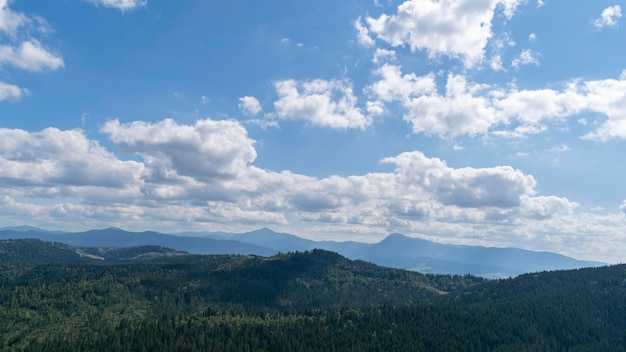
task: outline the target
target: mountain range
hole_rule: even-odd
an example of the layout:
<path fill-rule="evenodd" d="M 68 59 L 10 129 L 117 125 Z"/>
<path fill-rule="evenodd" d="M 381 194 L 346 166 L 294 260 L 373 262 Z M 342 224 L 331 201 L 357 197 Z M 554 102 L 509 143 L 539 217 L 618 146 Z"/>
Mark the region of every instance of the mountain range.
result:
<path fill-rule="evenodd" d="M 232 254 L 269 256 L 282 252 L 291 252 L 321 249 L 332 251 L 351 259 L 363 260 L 382 266 L 419 271 L 423 273 L 444 274 L 470 274 L 492 278 L 511 277 L 530 272 L 573 269 L 606 265 L 604 263 L 579 260 L 552 252 L 538 252 L 515 248 L 503 248 L 444 244 L 394 233 L 377 243 L 318 241 L 309 240 L 287 233 L 278 233 L 266 228 L 244 233 L 228 233 L 220 232 L 210 233 L 192 232 L 169 234 L 149 231 L 143 232 L 130 232 L 114 227 L 105 229 L 74 232 L 50 231 L 28 226 L 0 228 L 0 239 L 18 239 L 33 238 L 51 242 L 60 242 L 75 247 L 103 247 L 120 248 L 153 245 L 165 247 L 194 254 Z"/>

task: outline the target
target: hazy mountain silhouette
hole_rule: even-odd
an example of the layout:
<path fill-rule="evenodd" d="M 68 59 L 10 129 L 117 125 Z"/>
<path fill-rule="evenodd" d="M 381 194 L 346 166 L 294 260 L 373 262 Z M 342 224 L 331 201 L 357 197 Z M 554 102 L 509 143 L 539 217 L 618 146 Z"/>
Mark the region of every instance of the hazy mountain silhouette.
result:
<path fill-rule="evenodd" d="M 548 252 L 539 252 L 513 248 L 505 248 L 443 244 L 399 234 L 392 234 L 378 243 L 371 244 L 356 242 L 315 241 L 304 239 L 288 233 L 278 233 L 266 228 L 241 234 L 219 234 L 216 238 L 226 238 L 267 247 L 283 252 L 302 251 L 318 248 L 333 251 L 351 259 L 360 259 L 384 266 L 415 270 L 427 273 L 454 274 L 470 274 L 492 277 L 507 277 L 529 272 L 579 268 L 604 265 L 604 263 L 578 260 L 559 254 Z M 206 236 L 214 236 L 207 232 Z"/>
<path fill-rule="evenodd" d="M 335 252 L 350 259 L 359 259 L 383 266 L 415 270 L 426 273 L 453 274 L 471 274 L 489 277 L 507 277 L 529 272 L 569 269 L 604 265 L 604 263 L 577 260 L 563 255 L 549 252 L 537 252 L 514 248 L 502 248 L 443 244 L 399 234 L 393 234 L 377 243 L 318 241 L 309 240 L 287 233 L 279 233 L 266 228 L 240 234 L 219 232 L 211 233 L 194 232 L 192 236 L 171 235 L 148 231 L 144 232 L 131 232 L 116 228 L 112 228 L 74 233 L 59 233 L 25 227 L 20 227 L 23 231 L 13 230 L 0 230 L 0 239 L 17 238 L 34 238 L 65 243 L 77 247 L 132 247 L 150 245 L 157 245 L 194 254 L 249 254 L 267 256 L 282 252 L 305 251 L 318 248 Z"/>
<path fill-rule="evenodd" d="M 157 245 L 194 254 L 251 254 L 265 256 L 276 254 L 276 250 L 233 240 L 221 240 L 209 238 L 176 236 L 149 231 L 143 232 L 131 232 L 116 228 L 104 229 L 73 233 L 53 233 L 34 231 L 20 231 L 8 230 L 0 231 L 0 239 L 19 239 L 34 238 L 46 241 L 61 242 L 76 247 L 133 247 L 149 245 Z"/>

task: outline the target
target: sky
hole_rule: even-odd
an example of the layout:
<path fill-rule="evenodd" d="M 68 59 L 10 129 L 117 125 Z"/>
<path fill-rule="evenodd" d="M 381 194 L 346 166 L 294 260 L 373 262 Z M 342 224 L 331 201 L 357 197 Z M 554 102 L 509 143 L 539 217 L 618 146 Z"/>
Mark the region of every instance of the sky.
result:
<path fill-rule="evenodd" d="M 626 162 L 626 23 L 622 16 L 623 0 L 568 1 L 564 0 L 275 0 L 271 1 L 61 0 L 0 0 L 0 223 L 4 226 L 32 225 L 52 230 L 78 231 L 115 226 L 133 231 L 153 230 L 168 233 L 188 231 L 244 232 L 264 227 L 316 240 L 377 242 L 393 232 L 445 243 L 507 247 L 557 252 L 577 258 L 613 263 L 624 262 L 626 247 Z"/>

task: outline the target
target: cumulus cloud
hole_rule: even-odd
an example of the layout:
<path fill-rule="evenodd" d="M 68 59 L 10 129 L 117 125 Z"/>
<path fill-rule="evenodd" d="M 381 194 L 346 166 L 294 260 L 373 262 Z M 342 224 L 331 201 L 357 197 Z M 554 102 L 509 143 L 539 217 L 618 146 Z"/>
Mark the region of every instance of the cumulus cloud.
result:
<path fill-rule="evenodd" d="M 619 209 L 620 209 L 621 212 L 625 215 L 626 215 L 626 199 L 621 205 Z"/>
<path fill-rule="evenodd" d="M 488 91 L 489 86 L 467 82 L 464 76 L 449 74 L 444 95 L 434 91 L 427 95 L 423 95 L 410 99 L 404 103 L 409 112 L 404 115 L 404 119 L 410 122 L 414 133 L 423 133 L 445 137 L 455 137 L 461 135 L 473 136 L 487 133 L 492 126 L 500 124 L 502 120 L 493 106 L 492 102 L 493 98 Z"/>
<path fill-rule="evenodd" d="M 0 31 L 10 35 L 11 36 L 15 36 L 18 28 L 27 24 L 30 20 L 23 14 L 12 11 L 8 6 L 8 0 L 0 0 Z"/>
<path fill-rule="evenodd" d="M 29 132 L 17 129 L 0 129 L 0 188 L 25 187 L 31 187 L 31 191 L 38 191 L 36 187 L 49 187 L 49 192 L 66 192 L 73 193 L 75 187 L 131 188 L 137 185 L 141 173 L 143 169 L 142 165 L 133 161 L 120 161 L 94 141 L 88 140 L 80 130 L 61 131 L 55 128 L 48 128 L 39 132 Z"/>
<path fill-rule="evenodd" d="M 588 110 L 606 115 L 608 118 L 599 125 L 596 130 L 587 134 L 582 138 L 598 141 L 606 141 L 612 139 L 626 139 L 626 78 L 620 76 L 620 80 L 611 79 L 582 82 L 580 88 L 581 94 L 584 94 L 585 101 L 587 105 Z"/>
<path fill-rule="evenodd" d="M 357 98 L 354 94 L 350 83 L 345 81 L 316 79 L 318 80 L 300 82 L 293 80 L 287 80 L 275 82 L 276 92 L 279 98 L 274 104 L 277 117 L 282 119 L 303 120 L 318 126 L 340 129 L 346 129 L 350 128 L 363 129 L 372 123 L 371 119 L 363 114 L 357 104 Z"/>
<path fill-rule="evenodd" d="M 539 62 L 538 58 L 539 54 L 529 49 L 524 49 L 521 53 L 512 60 L 512 66 L 516 68 L 519 68 L 520 66 L 529 65 L 533 65 L 538 66 Z"/>
<path fill-rule="evenodd" d="M 385 49 L 377 48 L 374 54 L 372 61 L 373 62 L 377 64 L 386 61 L 395 61 L 396 59 L 396 55 L 395 51 Z"/>
<path fill-rule="evenodd" d="M 48 32 L 49 28 L 45 20 L 40 17 L 29 17 L 22 13 L 16 12 L 10 9 L 8 0 L 0 0 L 0 34 L 5 34 L 0 36 L 3 42 L 0 42 L 0 69 L 9 66 L 29 71 L 37 72 L 47 70 L 55 70 L 64 66 L 64 62 L 61 56 L 53 53 L 45 48 L 43 44 L 31 35 L 42 32 L 44 33 Z M 10 99 L 18 99 L 30 92 L 27 89 L 21 88 L 17 85 L 0 81 L 0 101 Z"/>
<path fill-rule="evenodd" d="M 619 5 L 616 5 L 605 8 L 601 13 L 601 16 L 593 21 L 593 25 L 598 28 L 609 27 L 617 27 L 619 19 L 622 17 L 621 8 Z"/>
<path fill-rule="evenodd" d="M 420 76 L 410 73 L 403 73 L 400 66 L 385 64 L 374 72 L 381 78 L 365 88 L 365 92 L 373 99 L 368 103 L 382 111 L 388 102 L 400 102 L 405 110 L 403 118 L 411 124 L 413 132 L 442 137 L 472 136 L 494 134 L 501 136 L 518 137 L 545 131 L 548 123 L 574 117 L 584 112 L 598 113 L 608 117 L 595 130 L 583 136 L 586 140 L 604 141 L 615 138 L 626 138 L 626 79 L 623 75 L 618 79 L 611 79 L 583 81 L 578 79 L 566 83 L 560 88 L 528 89 L 521 90 L 513 85 L 505 88 L 469 82 L 464 75 L 448 74 L 445 90 L 441 93 L 432 73 Z M 513 123 L 516 127 L 510 128 Z"/>
<path fill-rule="evenodd" d="M 383 102 L 400 101 L 407 110 L 403 118 L 412 125 L 413 132 L 446 137 L 453 137 L 461 135 L 474 135 L 487 133 L 491 127 L 498 124 L 501 120 L 491 102 L 493 98 L 488 93 L 489 86 L 470 83 L 462 76 L 449 74 L 445 94 L 439 94 L 433 73 L 418 77 L 414 74 L 402 74 L 401 67 L 387 64 L 375 72 L 382 78 L 366 88 L 367 92 Z"/>
<path fill-rule="evenodd" d="M 542 220 L 556 216 L 561 216 L 573 214 L 574 210 L 579 206 L 578 203 L 572 202 L 565 198 L 552 196 L 547 196 L 531 197 L 525 196 L 521 198 L 523 205 L 522 209 L 525 218 Z"/>
<path fill-rule="evenodd" d="M 262 110 L 261 104 L 255 97 L 251 96 L 245 96 L 239 98 L 239 102 L 238 106 L 241 111 L 246 115 L 255 115 L 259 114 Z"/>
<path fill-rule="evenodd" d="M 231 177 L 237 174 L 255 159 L 257 155 L 253 145 L 254 141 L 248 138 L 247 132 L 238 122 L 231 120 L 216 121 L 211 119 L 199 120 L 193 125 L 179 125 L 173 120 L 167 119 L 157 123 L 152 123 L 137 121 L 123 125 L 117 120 L 108 121 L 100 131 L 109 135 L 111 140 L 118 148 L 126 153 L 140 155 L 155 174 L 159 172 L 163 177 L 174 177 L 174 175 L 188 176 L 197 179 L 206 179 L 226 177 Z"/>
<path fill-rule="evenodd" d="M 403 74 L 400 66 L 386 64 L 376 70 L 375 73 L 382 78 L 366 88 L 366 92 L 385 102 L 398 101 L 406 102 L 413 98 L 423 95 L 427 95 L 436 92 L 436 86 L 434 74 L 430 74 L 423 76 L 418 76 L 413 73 L 409 74 Z"/>
<path fill-rule="evenodd" d="M 368 28 L 367 27 L 363 25 L 361 16 L 354 22 L 355 29 L 357 32 L 357 39 L 360 45 L 364 47 L 371 47 L 375 44 L 374 40 L 370 37 Z"/>
<path fill-rule="evenodd" d="M 18 87 L 18 86 L 3 82 L 0 81 L 0 101 L 11 99 L 20 99 L 23 95 L 27 95 L 29 92 L 28 90 Z"/>
<path fill-rule="evenodd" d="M 147 5 L 148 0 L 87 0 L 87 1 L 96 5 L 112 8 L 124 11 L 136 9 Z"/>
<path fill-rule="evenodd" d="M 0 64 L 9 64 L 18 68 L 30 71 L 42 71 L 46 69 L 55 70 L 63 66 L 64 64 L 63 59 L 58 55 L 53 54 L 44 48 L 42 46 L 38 41 L 32 40 L 21 42 L 21 44 L 17 48 L 7 45 L 0 45 Z"/>
<path fill-rule="evenodd" d="M 392 163 L 397 166 L 396 173 L 403 179 L 403 183 L 419 186 L 429 193 L 437 200 L 446 205 L 453 205 L 464 208 L 497 207 L 503 208 L 520 206 L 521 202 L 521 196 L 533 195 L 536 182 L 532 177 L 525 175 L 520 171 L 507 166 L 503 166 L 485 169 L 467 168 L 455 169 L 448 167 L 444 161 L 436 158 L 428 158 L 420 152 L 403 153 L 396 157 L 383 159 L 383 163 Z"/>
<path fill-rule="evenodd" d="M 394 47 L 408 45 L 412 51 L 425 50 L 431 58 L 443 55 L 462 60 L 466 66 L 473 66 L 483 60 L 485 48 L 492 35 L 491 27 L 496 9 L 500 8 L 508 19 L 512 17 L 516 8 L 524 0 L 445 0 L 441 1 L 427 0 L 407 0 L 398 6 L 397 13 L 392 15 L 384 14 L 377 18 L 366 17 L 369 32 L 375 34 L 378 39 L 383 41 Z"/>

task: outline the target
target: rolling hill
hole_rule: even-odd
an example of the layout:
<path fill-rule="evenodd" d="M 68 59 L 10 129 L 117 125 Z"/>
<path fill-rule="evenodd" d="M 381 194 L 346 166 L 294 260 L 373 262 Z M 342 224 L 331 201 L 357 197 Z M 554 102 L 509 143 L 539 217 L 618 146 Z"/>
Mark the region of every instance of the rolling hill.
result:
<path fill-rule="evenodd" d="M 37 238 L 45 241 L 60 242 L 76 247 L 128 247 L 152 245 L 166 247 L 194 254 L 234 254 L 268 256 L 281 252 L 307 251 L 313 249 L 324 249 L 338 253 L 350 259 L 358 259 L 389 267 L 413 270 L 425 273 L 448 274 L 470 274 L 493 278 L 503 278 L 515 276 L 523 273 L 600 266 L 605 263 L 578 260 L 551 252 L 539 252 L 513 248 L 502 248 L 443 244 L 397 234 L 393 234 L 377 243 L 314 241 L 286 233 L 278 233 L 266 228 L 244 233 L 197 233 L 182 235 L 174 235 L 148 231 L 144 232 L 131 232 L 116 228 L 112 228 L 74 233 L 53 232 L 21 226 L 20 230 L 8 229 L 0 230 L 0 239 L 19 238 Z"/>
<path fill-rule="evenodd" d="M 343 351 L 626 351 L 626 265 L 524 274 L 510 279 L 486 280 L 472 276 L 426 275 L 410 271 L 381 267 L 323 250 L 282 254 L 269 257 L 186 255 L 110 265 L 56 263 L 54 257 L 75 252 L 70 247 L 33 240 L 0 241 L 4 253 L 23 253 L 23 262 L 0 263 L 0 349 L 32 351 L 101 351 L 146 350 L 213 351 L 238 350 L 295 351 Z M 126 257 L 157 249 L 129 248 L 118 252 Z M 54 254 L 39 258 L 44 253 Z"/>

